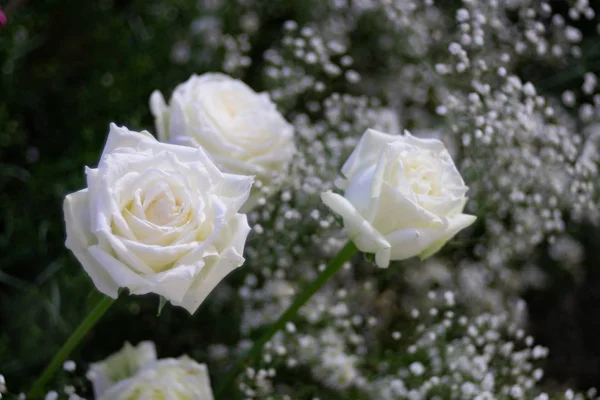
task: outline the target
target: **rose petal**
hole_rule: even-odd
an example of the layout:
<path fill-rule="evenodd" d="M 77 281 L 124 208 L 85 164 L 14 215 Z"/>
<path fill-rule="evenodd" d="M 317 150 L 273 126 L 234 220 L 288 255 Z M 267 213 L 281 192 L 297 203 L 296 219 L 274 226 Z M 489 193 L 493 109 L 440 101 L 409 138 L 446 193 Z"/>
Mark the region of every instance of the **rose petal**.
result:
<path fill-rule="evenodd" d="M 207 259 L 207 261 L 191 286 L 180 304 L 192 314 L 210 293 L 218 283 L 222 280 L 232 271 L 244 263 L 243 252 L 246 239 L 250 229 L 245 215 L 237 214 L 230 222 L 228 229 L 232 234 L 229 243 L 225 246 L 225 251 L 213 259 Z"/>
<path fill-rule="evenodd" d="M 392 260 L 401 260 L 413 257 L 421 254 L 425 252 L 427 256 L 437 251 L 450 239 L 461 230 L 467 227 L 475 221 L 475 217 L 470 215 L 462 214 L 449 220 L 447 227 L 443 229 L 437 228 L 417 228 L 401 229 L 384 236 L 392 246 L 391 257 Z"/>
<path fill-rule="evenodd" d="M 389 254 L 390 244 L 383 235 L 376 230 L 369 222 L 365 220 L 351 203 L 343 197 L 330 191 L 321 194 L 322 202 L 343 218 L 344 222 L 344 226 L 348 232 L 348 236 L 355 244 L 359 250 L 369 253 L 375 253 L 378 259 L 377 263 L 380 268 L 387 268 L 389 261 Z"/>
<path fill-rule="evenodd" d="M 169 128 L 168 130 L 170 113 L 169 109 L 161 92 L 156 89 L 151 95 L 149 103 L 150 109 L 152 114 L 155 118 L 155 124 L 158 138 L 162 141 L 168 141 L 169 137 Z"/>
<path fill-rule="evenodd" d="M 376 164 L 385 145 L 398 139 L 396 136 L 389 135 L 369 128 L 361 138 L 357 146 L 348 159 L 342 167 L 341 172 L 346 178 L 351 179 L 357 172 L 365 167 Z"/>
<path fill-rule="evenodd" d="M 63 205 L 63 209 L 67 232 L 66 247 L 72 251 L 85 270 L 91 278 L 98 290 L 110 297 L 117 298 L 119 285 L 116 282 L 106 271 L 89 253 L 88 248 L 98 242 L 90 230 L 90 219 L 88 189 L 84 189 L 66 196 Z"/>

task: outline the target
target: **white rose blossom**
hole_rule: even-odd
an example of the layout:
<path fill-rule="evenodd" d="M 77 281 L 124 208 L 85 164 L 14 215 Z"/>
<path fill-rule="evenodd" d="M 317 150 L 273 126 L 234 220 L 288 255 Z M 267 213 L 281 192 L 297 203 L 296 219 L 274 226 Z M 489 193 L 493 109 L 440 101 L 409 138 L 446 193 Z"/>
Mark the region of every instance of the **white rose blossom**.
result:
<path fill-rule="evenodd" d="M 155 118 L 157 133 L 161 141 L 191 146 L 202 147 L 213 160 L 223 171 L 255 176 L 267 186 L 272 185 L 274 179 L 283 175 L 296 150 L 293 128 L 279 112 L 267 93 L 256 93 L 245 83 L 220 73 L 207 73 L 200 76 L 192 75 L 189 80 L 177 86 L 172 95 L 168 106 L 160 91 L 153 91 L 150 100 L 150 108 Z"/>
<path fill-rule="evenodd" d="M 94 391 L 94 397 L 98 398 L 110 387 L 118 382 L 131 377 L 137 373 L 142 367 L 153 362 L 157 359 L 156 351 L 154 343 L 150 341 L 144 341 L 133 347 L 130 343 L 126 342 L 121 350 L 102 361 L 91 364 L 87 374 L 88 379 L 92 382 Z"/>
<path fill-rule="evenodd" d="M 438 140 L 416 138 L 406 131 L 404 135 L 391 135 L 370 129 L 365 132 L 357 146 L 343 166 L 342 173 L 345 178 L 340 185 L 345 191 L 343 196 L 329 191 L 321 194 L 322 200 L 328 207 L 341 216 L 349 237 L 362 252 L 375 253 L 375 260 L 378 266 L 386 268 L 391 260 L 401 260 L 417 256 L 425 258 L 435 253 L 452 237 L 475 221 L 476 217 L 462 213 L 467 199 L 465 195 L 468 189 L 443 143 Z"/>
<path fill-rule="evenodd" d="M 208 371 L 204 364 L 199 364 L 185 355 L 176 359 L 170 358 L 158 360 L 142 367 L 136 374 L 129 378 L 121 381 L 106 390 L 97 400 L 144 400 L 148 399 L 167 400 L 175 399 L 180 400 L 214 400 L 213 396 Z"/>
<path fill-rule="evenodd" d="M 111 124 L 109 136 L 97 169 L 86 168 L 87 188 L 66 196 L 64 203 L 64 212 L 67 234 L 66 245 L 75 255 L 100 291 L 116 299 L 120 287 L 128 288 L 131 294 L 155 293 L 193 313 L 212 290 L 227 274 L 244 263 L 243 250 L 250 229 L 245 215 L 237 212 L 248 198 L 253 181 L 251 177 L 222 173 L 201 149 L 161 143 L 147 132 L 136 132 Z"/>

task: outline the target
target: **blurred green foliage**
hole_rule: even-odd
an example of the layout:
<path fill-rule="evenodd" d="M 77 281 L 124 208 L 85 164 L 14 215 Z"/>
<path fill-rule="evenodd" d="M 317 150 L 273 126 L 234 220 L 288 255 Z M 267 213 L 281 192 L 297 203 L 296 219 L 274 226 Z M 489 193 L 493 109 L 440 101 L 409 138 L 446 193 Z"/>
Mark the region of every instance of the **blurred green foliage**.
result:
<path fill-rule="evenodd" d="M 39 2 L 22 2 L 8 14 L 8 25 L 0 29 L 0 267 L 0 373 L 5 374 L 10 390 L 24 390 L 88 310 L 95 294 L 92 284 L 73 256 L 65 250 L 62 201 L 65 194 L 84 187 L 84 165 L 95 166 L 111 121 L 137 130 L 146 129 L 153 131 L 153 121 L 147 106 L 150 93 L 155 87 L 170 92 L 175 84 L 188 78 L 193 71 L 191 66 L 174 65 L 170 59 L 172 43 L 187 31 L 191 18 L 197 15 L 194 2 L 185 0 L 167 1 L 97 1 L 91 2 L 47 0 Z M 166 308 L 160 318 L 156 318 L 157 299 L 149 296 L 144 298 L 129 298 L 111 311 L 80 348 L 85 360 L 94 361 L 121 347 L 124 340 L 137 341 L 147 339 L 159 341 L 161 355 L 177 355 L 195 348 L 206 336 L 227 337 L 228 332 L 220 332 L 211 323 L 211 315 L 201 312 L 192 320 L 183 311 Z M 235 317 L 236 313 L 224 313 L 221 318 Z"/>

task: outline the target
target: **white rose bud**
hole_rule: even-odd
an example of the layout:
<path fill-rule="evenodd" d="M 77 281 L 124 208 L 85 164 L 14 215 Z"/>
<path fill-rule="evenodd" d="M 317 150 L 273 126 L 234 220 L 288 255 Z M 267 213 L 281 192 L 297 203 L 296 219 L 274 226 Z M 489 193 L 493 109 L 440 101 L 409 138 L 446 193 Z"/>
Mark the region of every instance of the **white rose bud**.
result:
<path fill-rule="evenodd" d="M 324 203 L 342 217 L 349 237 L 362 252 L 375 253 L 375 259 L 378 266 L 386 268 L 391 260 L 401 260 L 417 256 L 425 258 L 435 253 L 452 237 L 475 221 L 476 217 L 462 213 L 467 199 L 465 195 L 468 189 L 442 142 L 432 139 L 419 139 L 407 132 L 403 135 L 390 135 L 370 129 L 365 132 L 359 143 L 342 168 L 342 174 L 346 177 L 341 186 L 345 191 L 343 196 L 328 191 L 321 195 Z"/>
<path fill-rule="evenodd" d="M 247 199 L 253 181 L 251 177 L 222 173 L 201 149 L 161 143 L 147 132 L 134 132 L 111 124 L 109 136 L 97 169 L 86 168 L 88 188 L 65 196 L 64 207 L 67 235 L 66 245 L 75 255 L 100 291 L 113 298 L 117 297 L 119 287 L 127 287 L 132 294 L 155 293 L 193 313 L 212 290 L 227 274 L 244 263 L 243 250 L 250 229 L 245 215 L 237 212 Z"/>
<path fill-rule="evenodd" d="M 155 347 L 154 343 L 150 341 L 143 341 L 134 347 L 130 343 L 126 342 L 121 350 L 102 361 L 91 364 L 87 375 L 88 379 L 92 382 L 94 391 L 94 397 L 98 398 L 110 387 L 118 382 L 131 377 L 137 373 L 142 367 L 153 362 L 157 359 Z"/>
<path fill-rule="evenodd" d="M 202 147 L 218 166 L 225 172 L 256 176 L 267 187 L 271 187 L 276 179 L 282 177 L 296 150 L 293 138 L 293 128 L 281 115 L 267 93 L 256 93 L 243 82 L 219 73 L 207 73 L 200 76 L 194 75 L 187 81 L 177 86 L 168 105 L 159 91 L 153 92 L 150 99 L 150 109 L 155 118 L 156 127 L 159 140 L 177 144 Z"/>
<path fill-rule="evenodd" d="M 97 399 L 102 400 L 134 400 L 157 399 L 198 400 L 214 400 L 208 372 L 205 364 L 200 364 L 189 358 L 184 356 L 177 359 L 162 359 L 146 365 L 133 376 L 118 383 L 108 389 Z"/>

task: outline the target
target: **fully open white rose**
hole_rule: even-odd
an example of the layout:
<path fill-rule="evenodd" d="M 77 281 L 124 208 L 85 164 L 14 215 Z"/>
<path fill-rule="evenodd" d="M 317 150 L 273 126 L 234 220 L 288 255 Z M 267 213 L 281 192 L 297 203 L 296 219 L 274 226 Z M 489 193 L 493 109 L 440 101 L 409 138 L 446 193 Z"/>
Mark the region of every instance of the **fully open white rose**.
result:
<path fill-rule="evenodd" d="M 227 274 L 244 262 L 243 251 L 249 228 L 246 216 L 237 212 L 247 198 L 253 181 L 251 177 L 222 173 L 201 149 L 161 143 L 147 132 L 136 132 L 111 124 L 109 136 L 97 169 L 86 169 L 88 188 L 68 195 L 63 203 L 67 232 L 66 246 L 73 252 L 100 291 L 116 299 L 119 287 L 127 287 L 132 294 L 156 293 L 193 313 L 212 290 Z"/>
<path fill-rule="evenodd" d="M 142 367 L 153 362 L 157 359 L 156 351 L 154 343 L 150 341 L 143 341 L 134 347 L 130 343 L 126 342 L 121 350 L 102 361 L 91 364 L 87 375 L 93 385 L 94 393 L 94 397 L 98 398 L 110 387 L 120 381 L 131 377 L 137 373 Z"/>
<path fill-rule="evenodd" d="M 198 363 L 185 356 L 175 359 L 162 359 L 146 365 L 133 376 L 117 383 L 105 391 L 97 400 L 146 400 L 150 399 L 157 400 L 213 400 L 213 396 L 208 373 L 206 366 Z"/>
<path fill-rule="evenodd" d="M 228 172 L 255 176 L 268 186 L 272 183 L 273 178 L 282 175 L 295 152 L 293 136 L 293 127 L 284 119 L 266 93 L 257 93 L 241 81 L 219 73 L 207 73 L 200 76 L 194 75 L 187 81 L 177 86 L 168 105 L 159 91 L 153 92 L 150 99 L 150 107 L 155 119 L 158 136 L 160 140 L 178 144 L 202 147 L 221 169 Z"/>
<path fill-rule="evenodd" d="M 370 129 L 365 132 L 359 143 L 342 168 L 342 173 L 346 178 L 341 185 L 345 191 L 343 196 L 329 191 L 322 194 L 322 199 L 325 204 L 342 217 L 349 237 L 362 252 L 375 253 L 378 266 L 386 268 L 391 260 L 401 260 L 416 256 L 425 258 L 433 254 L 458 232 L 474 222 L 476 217 L 462 213 L 467 199 L 465 195 L 468 189 L 442 142 L 432 139 L 419 139 L 407 132 L 403 135 L 390 135 Z"/>

